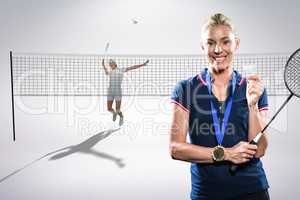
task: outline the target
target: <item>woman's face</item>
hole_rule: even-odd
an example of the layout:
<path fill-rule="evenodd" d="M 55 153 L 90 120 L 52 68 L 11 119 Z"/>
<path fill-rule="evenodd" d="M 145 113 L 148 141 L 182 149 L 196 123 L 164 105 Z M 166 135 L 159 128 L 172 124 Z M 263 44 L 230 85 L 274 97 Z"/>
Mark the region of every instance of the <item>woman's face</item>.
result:
<path fill-rule="evenodd" d="M 223 25 L 218 25 L 213 27 L 209 28 L 203 33 L 202 38 L 202 48 L 207 56 L 209 62 L 211 66 L 212 67 L 213 67 L 215 71 L 220 72 L 221 72 L 231 67 L 235 51 L 236 51 L 239 45 L 239 39 L 235 37 L 235 36 L 231 29 L 227 26 Z"/>

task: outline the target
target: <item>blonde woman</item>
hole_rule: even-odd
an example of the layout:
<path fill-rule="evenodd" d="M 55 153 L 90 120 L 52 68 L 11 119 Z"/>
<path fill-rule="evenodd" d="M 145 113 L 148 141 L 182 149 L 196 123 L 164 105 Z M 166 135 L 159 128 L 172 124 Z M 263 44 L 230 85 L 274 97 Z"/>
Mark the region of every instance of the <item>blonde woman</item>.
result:
<path fill-rule="evenodd" d="M 222 14 L 218 13 L 211 16 L 203 26 L 202 31 L 202 48 L 208 59 L 209 67 L 203 70 L 198 74 L 186 80 L 180 81 L 176 86 L 171 97 L 173 104 L 172 125 L 170 131 L 170 153 L 173 159 L 191 162 L 191 174 L 192 190 L 190 196 L 192 200 L 268 200 L 268 182 L 260 159 L 265 153 L 267 146 L 267 139 L 265 134 L 257 145 L 248 144 L 264 126 L 268 105 L 266 92 L 259 77 L 255 75 L 244 78 L 231 67 L 235 53 L 240 43 L 230 19 Z M 235 175 L 230 174 L 229 167 L 232 163 L 239 165 L 239 169 Z M 187 142 L 187 135 L 190 139 L 190 143 Z"/>

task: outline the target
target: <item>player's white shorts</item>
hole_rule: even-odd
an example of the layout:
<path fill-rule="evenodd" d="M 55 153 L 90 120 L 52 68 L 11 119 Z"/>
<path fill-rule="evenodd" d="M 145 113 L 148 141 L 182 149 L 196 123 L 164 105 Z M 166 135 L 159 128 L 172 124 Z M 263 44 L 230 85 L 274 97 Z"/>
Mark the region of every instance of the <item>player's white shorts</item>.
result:
<path fill-rule="evenodd" d="M 114 89 L 108 88 L 107 91 L 107 101 L 114 101 L 112 100 L 120 101 L 122 98 L 122 90 L 120 89 Z"/>

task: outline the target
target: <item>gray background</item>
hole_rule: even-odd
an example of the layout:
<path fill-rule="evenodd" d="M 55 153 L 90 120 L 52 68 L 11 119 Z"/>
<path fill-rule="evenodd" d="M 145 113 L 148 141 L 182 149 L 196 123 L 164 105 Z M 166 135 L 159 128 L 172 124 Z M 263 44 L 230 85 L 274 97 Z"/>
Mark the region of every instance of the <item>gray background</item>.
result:
<path fill-rule="evenodd" d="M 0 179 L 28 163 L 54 150 L 81 143 L 95 134 L 116 126 L 110 122 L 110 116 L 105 110 L 105 98 L 41 98 L 18 98 L 16 110 L 17 140 L 14 144 L 11 139 L 12 128 L 9 60 L 8 51 L 20 52 L 102 54 L 106 41 L 111 43 L 110 54 L 201 54 L 200 43 L 200 32 L 201 24 L 208 15 L 217 12 L 223 12 L 233 19 L 241 40 L 241 47 L 238 53 L 289 53 L 298 48 L 300 31 L 298 16 L 300 1 L 239 1 L 235 0 L 221 1 L 186 1 L 172 0 L 160 1 L 156 0 L 148 1 L 107 1 L 73 1 L 1 0 L 0 5 L 0 72 L 1 76 L 0 135 Z M 5 200 L 26 199 L 163 199 L 188 199 L 189 187 L 189 164 L 171 160 L 168 154 L 168 142 L 167 127 L 169 120 L 170 109 L 167 104 L 167 98 L 124 98 L 124 111 L 126 118 L 126 126 L 100 141 L 94 147 L 98 154 L 87 153 L 83 154 L 77 153 L 55 160 L 44 158 L 6 180 L 0 183 L 0 197 Z M 297 199 L 298 194 L 299 166 L 297 148 L 299 139 L 297 125 L 300 117 L 299 110 L 300 100 L 294 97 L 272 126 L 268 151 L 263 160 L 270 184 L 270 192 L 272 199 Z M 284 97 L 270 97 L 270 116 L 283 101 Z M 119 167 L 115 161 L 119 158 L 123 160 L 124 167 Z M 90 148 L 80 144 L 78 150 L 82 151 Z M 140 22 L 135 25 L 130 22 L 134 17 Z"/>

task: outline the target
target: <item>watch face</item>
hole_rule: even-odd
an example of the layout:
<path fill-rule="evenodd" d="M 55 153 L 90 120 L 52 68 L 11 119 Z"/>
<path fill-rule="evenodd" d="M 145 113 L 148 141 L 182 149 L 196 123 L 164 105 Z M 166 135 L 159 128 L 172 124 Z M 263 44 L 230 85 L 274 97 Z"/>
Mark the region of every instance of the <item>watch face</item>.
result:
<path fill-rule="evenodd" d="M 224 151 L 223 147 L 217 146 L 214 151 L 213 154 L 216 161 L 222 161 L 224 158 Z"/>

